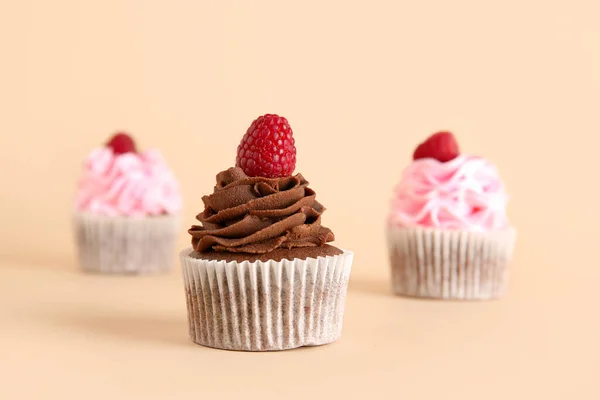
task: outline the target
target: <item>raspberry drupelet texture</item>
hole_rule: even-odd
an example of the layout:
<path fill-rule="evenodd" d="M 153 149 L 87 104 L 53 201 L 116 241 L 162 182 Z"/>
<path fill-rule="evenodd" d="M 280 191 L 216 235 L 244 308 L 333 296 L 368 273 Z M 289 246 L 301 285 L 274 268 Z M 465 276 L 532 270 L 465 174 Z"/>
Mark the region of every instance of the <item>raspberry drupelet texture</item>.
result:
<path fill-rule="evenodd" d="M 253 177 L 257 176 L 273 178 L 289 176 L 294 172 L 296 161 L 296 149 L 292 130 L 286 118 L 273 114 L 267 114 L 254 120 L 244 136 L 237 150 L 236 165 L 241 168 L 249 176 Z"/>

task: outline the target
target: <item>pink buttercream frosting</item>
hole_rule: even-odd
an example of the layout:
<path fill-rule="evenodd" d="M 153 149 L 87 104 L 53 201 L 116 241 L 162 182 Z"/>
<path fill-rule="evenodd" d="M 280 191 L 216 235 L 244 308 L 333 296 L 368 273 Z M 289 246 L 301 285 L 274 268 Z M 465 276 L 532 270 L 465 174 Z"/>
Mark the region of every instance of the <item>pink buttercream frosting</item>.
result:
<path fill-rule="evenodd" d="M 157 150 L 149 150 L 142 153 L 128 153 L 117 155 L 108 147 L 102 147 L 92 151 L 85 161 L 83 175 L 80 181 L 75 203 L 76 210 L 80 212 L 86 212 L 110 216 L 148 216 L 177 213 L 181 208 L 182 202 L 177 181 L 160 154 Z"/>
<path fill-rule="evenodd" d="M 508 199 L 503 183 L 495 166 L 485 159 L 480 157 L 461 155 L 451 161 L 441 162 L 432 158 L 424 158 L 413 161 L 403 173 L 401 180 L 395 191 L 389 223 L 402 227 L 414 227 L 419 226 L 433 228 L 482 232 L 501 229 L 509 226 L 506 214 L 506 206 Z"/>

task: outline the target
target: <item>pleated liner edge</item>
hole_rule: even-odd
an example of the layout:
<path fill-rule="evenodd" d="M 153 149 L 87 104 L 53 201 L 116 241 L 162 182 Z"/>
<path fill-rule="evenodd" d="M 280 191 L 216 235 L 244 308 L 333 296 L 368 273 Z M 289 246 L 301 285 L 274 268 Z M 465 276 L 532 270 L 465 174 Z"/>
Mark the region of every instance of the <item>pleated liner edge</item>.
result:
<path fill-rule="evenodd" d="M 83 270 L 90 272 L 112 274 L 142 274 L 163 272 L 172 269 L 175 263 L 176 245 L 179 229 L 179 214 L 172 215 L 144 217 L 112 217 L 78 213 L 73 216 L 75 238 L 78 250 L 78 256 L 80 265 Z"/>
<path fill-rule="evenodd" d="M 180 253 L 188 310 L 189 336 L 197 344 L 220 349 L 250 351 L 272 351 L 327 344 L 336 341 L 341 334 L 345 301 L 353 256 L 353 252 L 345 251 L 342 255 L 316 258 L 260 262 L 231 262 L 202 260 L 189 257 L 191 249 L 186 249 Z"/>
<path fill-rule="evenodd" d="M 502 297 L 507 289 L 509 277 L 508 265 L 512 257 L 517 232 L 512 228 L 495 232 L 485 233 L 419 228 L 404 228 L 388 227 L 388 244 L 392 276 L 392 287 L 395 294 L 404 296 L 464 300 L 482 300 Z"/>

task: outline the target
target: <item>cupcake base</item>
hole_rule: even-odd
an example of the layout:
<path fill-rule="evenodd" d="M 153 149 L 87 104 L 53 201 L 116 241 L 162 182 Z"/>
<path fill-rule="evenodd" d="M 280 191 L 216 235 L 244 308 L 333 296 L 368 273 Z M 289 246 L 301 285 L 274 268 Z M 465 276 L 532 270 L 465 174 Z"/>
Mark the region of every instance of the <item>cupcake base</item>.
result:
<path fill-rule="evenodd" d="M 75 232 L 80 264 L 83 270 L 90 272 L 122 274 L 136 274 L 160 272 L 170 270 L 173 266 L 179 227 L 179 216 L 171 215 L 140 217 L 109 217 L 81 213 L 74 216 Z"/>
<path fill-rule="evenodd" d="M 388 244 L 391 266 L 393 292 L 398 295 L 439 299 L 470 300 L 481 300 L 499 298 L 506 292 L 509 277 L 508 264 L 512 255 L 517 232 L 512 228 L 500 231 L 486 233 L 444 230 L 427 228 L 408 228 L 388 227 Z"/>
<path fill-rule="evenodd" d="M 336 341 L 341 334 L 345 301 L 353 256 L 351 252 L 346 251 L 338 255 L 313 258 L 273 261 L 220 261 L 194 258 L 190 256 L 191 248 L 180 252 L 188 312 L 189 336 L 196 344 L 221 349 L 247 351 L 272 351 L 327 344 Z"/>
<path fill-rule="evenodd" d="M 291 249 L 279 248 L 265 254 L 255 254 L 224 252 L 215 252 L 201 253 L 194 251 L 190 253 L 190 257 L 201 259 L 226 262 L 235 261 L 239 263 L 246 261 L 252 262 L 261 261 L 280 261 L 286 259 L 290 260 L 297 259 L 303 260 L 309 258 L 314 258 L 339 255 L 343 253 L 343 251 L 331 245 L 323 245 L 323 246 L 291 248 Z"/>

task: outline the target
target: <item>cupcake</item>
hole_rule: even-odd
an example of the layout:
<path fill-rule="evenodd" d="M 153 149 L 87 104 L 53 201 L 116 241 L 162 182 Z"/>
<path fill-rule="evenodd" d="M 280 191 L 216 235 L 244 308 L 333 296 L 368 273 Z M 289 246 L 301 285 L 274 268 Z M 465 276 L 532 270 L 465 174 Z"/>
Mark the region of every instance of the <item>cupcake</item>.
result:
<path fill-rule="evenodd" d="M 272 351 L 327 344 L 336 341 L 341 335 L 344 306 L 353 253 L 327 244 L 334 240 L 334 233 L 320 223 L 325 208 L 317 202 L 315 193 L 301 174 L 294 174 L 296 153 L 291 129 L 286 118 L 268 114 L 258 118 L 251 124 L 238 148 L 236 166 L 217 174 L 214 192 L 203 197 L 204 209 L 196 218 L 201 225 L 193 225 L 189 231 L 192 247 L 180 252 L 186 293 L 190 337 L 197 344 L 221 349 L 251 351 Z"/>
<path fill-rule="evenodd" d="M 508 282 L 508 265 L 512 254 L 517 231 L 510 226 L 506 213 L 507 197 L 504 185 L 495 166 L 483 157 L 461 154 L 454 136 L 448 132 L 440 132 L 433 135 L 418 147 L 413 156 L 413 161 L 403 173 L 401 180 L 395 191 L 387 226 L 388 245 L 391 264 L 393 292 L 398 295 L 445 299 L 490 299 L 500 297 L 506 290 Z"/>
<path fill-rule="evenodd" d="M 172 268 L 179 227 L 179 214 L 181 207 L 181 199 L 176 179 L 157 150 L 137 151 L 133 139 L 125 133 L 118 133 L 111 138 L 106 145 L 93 150 L 85 160 L 83 174 L 80 180 L 75 202 L 74 222 L 76 239 L 81 267 L 87 271 L 135 274 L 162 271 Z"/>

